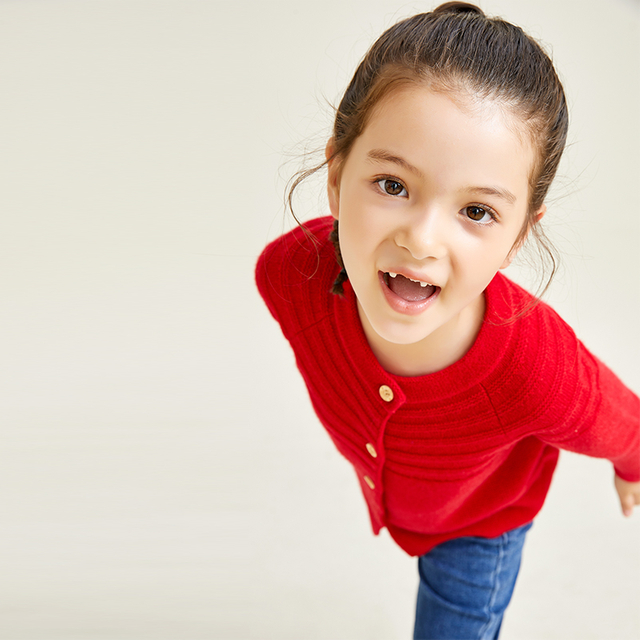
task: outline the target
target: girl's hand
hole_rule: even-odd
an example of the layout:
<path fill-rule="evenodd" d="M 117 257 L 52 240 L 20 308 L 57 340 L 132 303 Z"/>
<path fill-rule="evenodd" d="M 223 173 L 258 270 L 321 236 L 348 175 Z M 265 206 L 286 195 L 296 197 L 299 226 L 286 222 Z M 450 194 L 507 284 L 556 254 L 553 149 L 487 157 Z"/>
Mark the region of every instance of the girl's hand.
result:
<path fill-rule="evenodd" d="M 623 515 L 627 517 L 631 516 L 633 511 L 634 505 L 640 505 L 640 482 L 628 482 L 615 475 L 615 485 L 621 504 Z"/>

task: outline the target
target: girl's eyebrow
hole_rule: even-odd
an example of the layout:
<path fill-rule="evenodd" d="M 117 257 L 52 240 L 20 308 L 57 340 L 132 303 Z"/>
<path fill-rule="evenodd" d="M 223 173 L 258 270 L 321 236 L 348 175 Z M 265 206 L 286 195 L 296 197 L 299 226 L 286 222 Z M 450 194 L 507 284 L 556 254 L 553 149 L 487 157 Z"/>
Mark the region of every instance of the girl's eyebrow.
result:
<path fill-rule="evenodd" d="M 513 193 L 506 189 L 498 187 L 474 186 L 467 186 L 460 190 L 460 193 L 478 193 L 498 197 L 504 200 L 510 204 L 514 204 L 516 200 L 516 196 Z"/>
<path fill-rule="evenodd" d="M 367 159 L 374 161 L 384 161 L 396 164 L 422 178 L 425 177 L 419 169 L 402 158 L 382 149 L 372 149 L 367 154 Z"/>

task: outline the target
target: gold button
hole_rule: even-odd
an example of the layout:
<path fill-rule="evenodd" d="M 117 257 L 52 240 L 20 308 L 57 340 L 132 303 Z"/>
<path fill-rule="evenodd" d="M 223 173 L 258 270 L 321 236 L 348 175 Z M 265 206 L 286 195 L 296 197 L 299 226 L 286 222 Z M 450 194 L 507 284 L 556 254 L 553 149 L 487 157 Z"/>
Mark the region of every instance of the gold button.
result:
<path fill-rule="evenodd" d="M 391 402 L 393 400 L 394 396 L 392 389 L 388 385 L 383 385 L 379 387 L 379 393 L 382 399 L 387 402 Z"/>
<path fill-rule="evenodd" d="M 377 453 L 375 448 L 374 447 L 371 443 L 367 443 L 366 446 L 366 448 L 369 454 L 374 458 L 378 457 L 377 456 Z"/>
<path fill-rule="evenodd" d="M 366 482 L 369 487 L 369 488 L 373 490 L 375 488 L 375 484 L 374 483 L 369 476 L 365 475 L 364 477 L 364 481 Z"/>

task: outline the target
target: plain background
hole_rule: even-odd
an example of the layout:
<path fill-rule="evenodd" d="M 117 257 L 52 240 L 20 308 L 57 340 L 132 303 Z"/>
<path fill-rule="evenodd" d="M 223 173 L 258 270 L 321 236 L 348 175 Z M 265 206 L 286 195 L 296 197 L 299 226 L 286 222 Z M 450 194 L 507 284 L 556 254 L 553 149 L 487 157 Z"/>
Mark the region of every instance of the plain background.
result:
<path fill-rule="evenodd" d="M 374 538 L 353 472 L 335 451 L 312 412 L 289 347 L 254 290 L 252 266 L 266 242 L 292 225 L 282 209 L 283 188 L 305 149 L 322 148 L 330 130 L 331 110 L 371 41 L 396 20 L 436 4 L 392 0 L 254 1 L 156 0 L 0 0 L 0 305 L 2 446 L 0 456 L 0 638 L 5 640 L 164 639 L 398 639 L 411 637 L 416 565 L 383 534 Z M 640 116 L 640 5 L 635 0 L 487 0 L 482 8 L 523 26 L 552 52 L 571 105 L 570 145 L 548 207 L 547 229 L 564 256 L 563 266 L 547 298 L 590 347 L 637 393 L 640 389 L 638 364 Z M 529 538 L 520 581 L 504 626 L 503 639 L 613 640 L 640 638 L 640 513 L 627 522 L 620 515 L 609 462 L 563 455 L 553 488 Z M 310 183 L 299 205 L 302 218 L 326 213 L 322 179 Z M 535 281 L 525 266 L 511 274 L 522 282 Z"/>

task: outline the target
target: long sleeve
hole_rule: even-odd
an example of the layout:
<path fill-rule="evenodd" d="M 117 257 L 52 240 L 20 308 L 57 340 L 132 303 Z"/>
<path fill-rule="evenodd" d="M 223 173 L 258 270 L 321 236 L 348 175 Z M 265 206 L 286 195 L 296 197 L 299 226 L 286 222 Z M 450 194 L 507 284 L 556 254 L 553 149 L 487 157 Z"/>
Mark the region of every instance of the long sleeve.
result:
<path fill-rule="evenodd" d="M 500 421 L 512 433 L 521 438 L 532 436 L 547 444 L 589 456 L 608 459 L 612 462 L 618 475 L 626 481 L 640 481 L 640 402 L 637 396 L 601 361 L 588 350 L 571 329 L 550 307 L 541 303 L 537 309 L 517 324 L 510 348 L 499 376 L 488 381 L 489 391 Z"/>
<path fill-rule="evenodd" d="M 618 377 L 602 362 L 590 353 L 579 341 L 575 369 L 570 373 L 576 385 L 584 384 L 584 389 L 575 391 L 576 404 L 583 409 L 579 413 L 574 411 L 574 418 L 565 428 L 551 431 L 542 436 L 543 440 L 560 448 L 595 457 L 608 459 L 613 463 L 616 474 L 624 480 L 633 482 L 640 481 L 640 403 L 638 397 L 620 381 Z"/>

